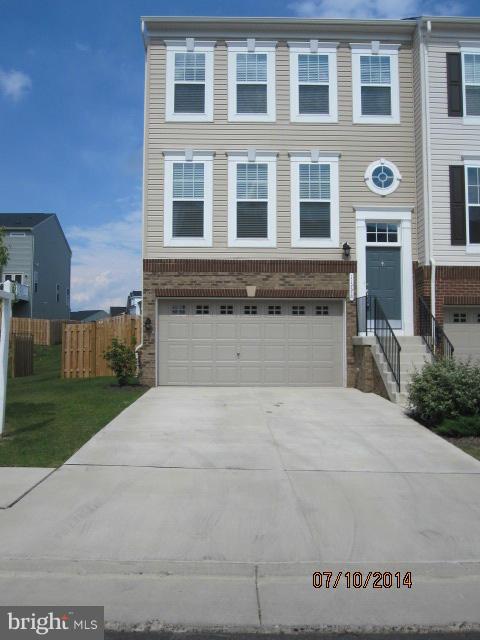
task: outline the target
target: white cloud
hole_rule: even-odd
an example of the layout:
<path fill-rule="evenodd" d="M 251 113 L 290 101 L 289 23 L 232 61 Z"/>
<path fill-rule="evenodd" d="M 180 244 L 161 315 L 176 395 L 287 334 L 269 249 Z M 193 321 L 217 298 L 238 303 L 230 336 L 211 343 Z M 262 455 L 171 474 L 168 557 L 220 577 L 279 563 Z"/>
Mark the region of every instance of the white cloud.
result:
<path fill-rule="evenodd" d="M 432 1 L 412 0 L 404 0 L 400 2 L 396 0 L 344 0 L 340 2 L 336 0 L 296 0 L 287 6 L 298 16 L 307 17 L 350 18 L 393 19 L 422 15 L 437 15 L 441 14 L 454 15 L 462 12 L 463 4 L 455 0 L 440 5 Z"/>
<path fill-rule="evenodd" d="M 67 229 L 67 234 L 72 250 L 72 279 L 71 283 L 72 299 L 72 309 L 86 309 L 101 308 L 107 310 L 110 305 L 125 305 L 127 296 L 131 289 L 141 289 L 141 212 L 136 210 L 131 213 L 121 217 L 117 220 L 104 223 L 97 226 L 84 227 L 76 226 Z"/>
<path fill-rule="evenodd" d="M 22 72 L 14 70 L 6 71 L 0 69 L 0 91 L 6 96 L 14 101 L 17 101 L 22 98 L 25 94 L 32 86 L 32 82 L 29 76 Z"/>

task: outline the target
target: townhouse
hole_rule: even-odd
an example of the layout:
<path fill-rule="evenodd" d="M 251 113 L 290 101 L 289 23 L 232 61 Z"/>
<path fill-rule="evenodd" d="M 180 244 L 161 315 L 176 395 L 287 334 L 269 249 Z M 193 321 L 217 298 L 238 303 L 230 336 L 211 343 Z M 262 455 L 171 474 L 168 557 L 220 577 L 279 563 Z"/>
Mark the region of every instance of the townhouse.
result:
<path fill-rule="evenodd" d="M 429 301 L 428 213 L 423 185 L 429 180 L 425 138 L 426 103 L 421 80 L 422 20 L 377 21 L 223 18 L 143 18 L 142 25 L 146 50 L 145 97 L 142 377 L 147 384 L 276 385 L 360 386 L 362 359 L 356 354 L 357 312 L 367 294 L 378 300 L 378 309 L 396 340 L 405 340 L 419 332 L 417 317 L 419 295 Z"/>

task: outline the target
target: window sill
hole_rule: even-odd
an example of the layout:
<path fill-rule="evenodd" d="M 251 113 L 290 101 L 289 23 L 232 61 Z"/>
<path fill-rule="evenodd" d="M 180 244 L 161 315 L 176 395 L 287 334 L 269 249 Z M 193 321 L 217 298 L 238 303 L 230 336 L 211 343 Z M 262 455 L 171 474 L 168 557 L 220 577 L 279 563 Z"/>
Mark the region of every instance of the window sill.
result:
<path fill-rule="evenodd" d="M 337 114 L 292 114 L 290 121 L 293 123 L 338 123 L 338 118 Z"/>
<path fill-rule="evenodd" d="M 466 253 L 473 254 L 480 254 L 480 244 L 469 244 L 471 245 L 466 245 Z"/>
<path fill-rule="evenodd" d="M 379 117 L 369 116 L 358 116 L 353 119 L 353 124 L 369 124 L 396 125 L 400 124 L 400 119 L 392 116 Z"/>
<path fill-rule="evenodd" d="M 465 115 L 462 120 L 464 125 L 480 125 L 480 116 L 471 116 Z"/>
<path fill-rule="evenodd" d="M 253 239 L 234 239 L 228 241 L 228 247 L 251 248 L 276 248 L 276 241 L 273 239 L 261 239 L 257 240 Z"/>
<path fill-rule="evenodd" d="M 166 115 L 165 122 L 213 122 L 213 116 L 209 114 L 193 114 L 185 113 L 179 114 L 171 113 Z"/>
<path fill-rule="evenodd" d="M 291 245 L 294 248 L 334 248 L 339 249 L 339 242 L 332 239 L 293 239 Z"/>
<path fill-rule="evenodd" d="M 191 247 L 213 247 L 211 239 L 199 238 L 172 238 L 170 239 L 164 239 L 164 247 L 182 247 L 186 248 Z"/>
<path fill-rule="evenodd" d="M 228 121 L 231 122 L 275 122 L 276 118 L 275 114 L 229 114 Z"/>

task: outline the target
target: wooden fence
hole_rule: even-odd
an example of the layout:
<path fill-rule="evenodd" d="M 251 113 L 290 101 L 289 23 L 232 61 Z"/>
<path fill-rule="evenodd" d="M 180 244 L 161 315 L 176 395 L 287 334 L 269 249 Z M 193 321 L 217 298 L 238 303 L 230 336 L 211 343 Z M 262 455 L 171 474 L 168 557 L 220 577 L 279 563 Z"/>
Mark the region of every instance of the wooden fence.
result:
<path fill-rule="evenodd" d="M 32 334 L 35 345 L 51 346 L 62 342 L 62 325 L 67 321 L 63 320 L 36 319 L 15 317 L 11 319 L 11 335 L 22 334 Z"/>
<path fill-rule="evenodd" d="M 11 336 L 9 344 L 9 369 L 11 377 L 21 377 L 33 375 L 33 362 L 34 340 L 32 334 L 22 334 L 18 333 Z"/>
<path fill-rule="evenodd" d="M 110 346 L 114 337 L 126 345 L 139 345 L 141 332 L 140 317 L 134 316 L 117 316 L 117 317 L 91 322 L 74 324 L 66 323 L 63 328 L 62 351 L 62 365 L 61 370 L 63 378 L 84 378 L 113 375 L 103 356 L 104 351 Z"/>

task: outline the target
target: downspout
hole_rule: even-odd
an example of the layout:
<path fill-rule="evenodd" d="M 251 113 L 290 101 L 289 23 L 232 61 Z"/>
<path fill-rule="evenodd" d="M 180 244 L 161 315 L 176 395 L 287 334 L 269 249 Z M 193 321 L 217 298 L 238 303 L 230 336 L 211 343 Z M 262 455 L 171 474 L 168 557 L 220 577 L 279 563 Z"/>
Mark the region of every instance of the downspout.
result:
<path fill-rule="evenodd" d="M 142 19 L 141 27 L 145 50 L 145 64 L 144 87 L 144 124 L 143 147 L 142 178 L 142 292 L 141 319 L 140 344 L 136 346 L 135 350 L 137 366 L 137 375 L 140 375 L 140 352 L 143 348 L 144 324 L 144 320 L 145 294 L 143 272 L 143 261 L 145 245 L 145 216 L 146 198 L 145 194 L 146 160 L 147 104 L 147 90 L 148 68 L 148 41 L 145 22 Z"/>
<path fill-rule="evenodd" d="M 426 240 L 425 246 L 426 250 L 425 255 L 426 260 L 431 266 L 431 276 L 430 280 L 431 300 L 430 304 L 431 312 L 435 317 L 436 305 L 436 286 L 435 282 L 436 274 L 436 262 L 434 256 L 433 223 L 432 200 L 431 159 L 430 128 L 429 91 L 429 69 L 428 50 L 429 38 L 432 28 L 431 20 L 420 19 L 419 24 L 419 30 L 421 53 L 421 85 L 423 89 L 422 94 L 422 137 L 423 151 L 425 160 L 424 165 L 424 175 L 425 179 L 424 190 L 424 207 L 427 224 L 425 224 Z M 424 32 L 423 27 L 426 27 Z"/>

